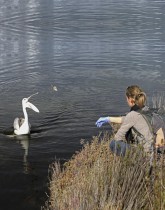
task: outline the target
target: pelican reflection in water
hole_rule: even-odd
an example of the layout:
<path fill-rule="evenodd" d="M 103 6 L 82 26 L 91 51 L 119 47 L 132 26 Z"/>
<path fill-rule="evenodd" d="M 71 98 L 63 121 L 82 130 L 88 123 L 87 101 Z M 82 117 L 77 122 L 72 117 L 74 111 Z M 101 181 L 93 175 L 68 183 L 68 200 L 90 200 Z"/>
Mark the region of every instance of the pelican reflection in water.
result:
<path fill-rule="evenodd" d="M 37 107 L 31 103 L 29 101 L 30 98 L 35 95 L 39 93 L 36 93 L 27 98 L 23 98 L 22 103 L 22 107 L 24 115 L 24 118 L 17 118 L 15 119 L 13 124 L 14 128 L 14 133 L 17 135 L 23 135 L 28 134 L 30 133 L 30 129 L 31 127 L 29 123 L 28 116 L 26 109 L 27 108 L 29 108 L 39 113 L 39 111 Z"/>
<path fill-rule="evenodd" d="M 18 135 L 14 137 L 17 141 L 17 143 L 21 144 L 23 151 L 24 149 L 23 162 L 24 170 L 23 170 L 25 174 L 28 174 L 30 171 L 31 170 L 30 165 L 28 161 L 28 156 L 29 144 L 30 136 L 28 135 Z"/>

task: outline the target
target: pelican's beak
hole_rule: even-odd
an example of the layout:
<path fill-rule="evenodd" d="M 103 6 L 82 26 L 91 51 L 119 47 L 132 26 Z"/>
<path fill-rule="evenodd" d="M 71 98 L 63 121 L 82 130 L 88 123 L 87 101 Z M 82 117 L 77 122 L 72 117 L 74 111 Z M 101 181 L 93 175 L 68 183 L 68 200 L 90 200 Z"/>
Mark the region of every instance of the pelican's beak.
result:
<path fill-rule="evenodd" d="M 31 110 L 35 110 L 34 111 L 39 113 L 39 111 L 37 107 L 31 103 L 29 102 L 27 102 L 27 106 L 26 104 L 27 108 L 33 109 Z"/>

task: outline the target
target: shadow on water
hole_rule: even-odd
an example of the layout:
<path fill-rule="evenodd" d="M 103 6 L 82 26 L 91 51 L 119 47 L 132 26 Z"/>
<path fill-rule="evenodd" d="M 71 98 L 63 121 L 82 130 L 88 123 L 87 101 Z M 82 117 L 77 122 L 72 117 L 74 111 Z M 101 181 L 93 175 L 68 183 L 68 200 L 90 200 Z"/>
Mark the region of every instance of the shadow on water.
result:
<path fill-rule="evenodd" d="M 9 128 L 8 128 L 2 131 L 2 134 L 9 138 L 10 139 L 14 140 L 16 143 L 20 144 L 22 149 L 23 149 L 24 152 L 23 157 L 23 161 L 22 159 L 24 170 L 23 168 L 23 172 L 26 174 L 29 174 L 30 173 L 32 169 L 31 170 L 30 164 L 28 160 L 29 144 L 30 146 L 31 135 L 40 133 L 43 131 L 40 129 L 34 128 L 32 129 L 30 134 L 24 135 L 15 135 L 14 133 L 14 129 L 15 128 L 11 127 Z"/>

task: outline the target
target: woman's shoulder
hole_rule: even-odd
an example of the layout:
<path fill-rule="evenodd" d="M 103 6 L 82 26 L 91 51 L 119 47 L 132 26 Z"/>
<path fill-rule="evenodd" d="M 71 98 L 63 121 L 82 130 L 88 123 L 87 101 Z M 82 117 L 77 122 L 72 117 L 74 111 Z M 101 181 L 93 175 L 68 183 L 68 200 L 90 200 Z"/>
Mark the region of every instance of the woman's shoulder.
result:
<path fill-rule="evenodd" d="M 139 113 L 135 111 L 130 111 L 130 112 L 126 114 L 125 118 L 123 118 L 123 122 L 135 122 L 141 117 L 140 113 Z"/>
<path fill-rule="evenodd" d="M 140 113 L 136 111 L 133 110 L 131 111 L 130 112 L 125 115 L 127 116 L 136 116 L 140 115 Z"/>

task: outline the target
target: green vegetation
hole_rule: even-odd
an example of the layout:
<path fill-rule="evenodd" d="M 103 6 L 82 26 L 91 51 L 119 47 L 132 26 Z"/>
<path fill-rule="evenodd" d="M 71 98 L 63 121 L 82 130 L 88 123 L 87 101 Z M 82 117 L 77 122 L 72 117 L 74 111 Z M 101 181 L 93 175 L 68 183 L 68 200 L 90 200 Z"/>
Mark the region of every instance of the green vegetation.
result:
<path fill-rule="evenodd" d="M 162 156 L 158 161 L 156 156 L 153 165 L 152 172 L 150 175 L 150 168 L 149 159 L 140 147 L 134 147 L 124 158 L 115 156 L 110 152 L 109 145 L 111 138 L 106 132 L 104 135 L 93 137 L 92 141 L 84 144 L 82 150 L 74 155 L 68 162 L 61 166 L 58 161 L 54 162 L 51 166 L 52 173 L 51 174 L 49 187 L 50 189 L 50 195 L 45 205 L 42 209 L 45 210 L 135 210 L 140 209 L 149 210 L 161 210 L 165 209 L 165 165 Z"/>

